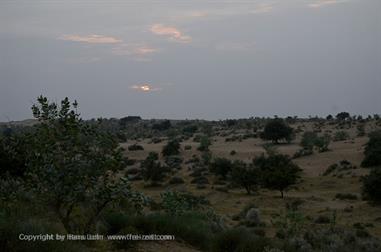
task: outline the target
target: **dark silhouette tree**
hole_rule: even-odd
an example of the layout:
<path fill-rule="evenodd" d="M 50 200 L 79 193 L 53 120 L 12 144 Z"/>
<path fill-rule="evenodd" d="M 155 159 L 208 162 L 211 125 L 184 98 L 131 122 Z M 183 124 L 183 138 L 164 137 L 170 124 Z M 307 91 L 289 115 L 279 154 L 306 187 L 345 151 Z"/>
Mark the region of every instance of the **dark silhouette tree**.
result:
<path fill-rule="evenodd" d="M 345 120 L 350 118 L 350 114 L 347 112 L 341 112 L 336 115 L 336 119 L 341 120 Z"/>
<path fill-rule="evenodd" d="M 264 187 L 270 189 L 275 190 L 279 190 L 283 199 L 284 195 L 284 191 L 290 186 L 295 184 L 300 177 L 301 169 L 295 164 L 292 161 L 287 155 L 276 154 L 266 157 L 263 155 L 254 159 L 253 163 L 256 167 L 260 169 L 261 183 Z"/>
<path fill-rule="evenodd" d="M 363 193 L 368 197 L 370 201 L 372 201 L 376 203 L 381 203 L 381 185 L 380 187 L 381 181 L 381 169 L 373 168 L 370 173 L 370 174 L 364 177 L 363 180 Z"/>
<path fill-rule="evenodd" d="M 28 184 L 33 192 L 41 195 L 40 199 L 51 206 L 67 231 L 71 233 L 79 232 L 88 233 L 105 207 L 114 202 L 124 199 L 136 201 L 137 205 L 140 196 L 132 191 L 128 182 L 124 177 L 116 176 L 125 166 L 122 150 L 115 139 L 108 134 L 101 131 L 94 125 L 89 125 L 82 120 L 77 112 L 77 102 L 71 103 L 67 97 L 60 104 L 50 103 L 47 98 L 40 96 L 37 104 L 33 105 L 32 109 L 34 117 L 40 122 L 34 126 L 33 136 L 29 138 L 27 158 Z"/>
<path fill-rule="evenodd" d="M 162 152 L 163 156 L 165 156 L 178 155 L 180 152 L 180 145 L 179 140 L 175 139 L 172 139 L 164 146 Z"/>
<path fill-rule="evenodd" d="M 277 144 L 280 140 L 282 140 L 291 141 L 293 137 L 293 129 L 286 124 L 283 119 L 277 118 L 268 122 L 265 126 L 264 130 L 261 135 L 261 138 L 265 140 L 270 140 Z"/>
<path fill-rule="evenodd" d="M 236 161 L 233 163 L 233 167 L 231 173 L 231 179 L 233 183 L 245 189 L 248 195 L 249 194 L 250 194 L 258 188 L 260 181 L 260 176 L 259 169 L 254 167 L 255 166 L 249 166 L 245 163 L 241 161 Z"/>
<path fill-rule="evenodd" d="M 369 134 L 369 140 L 367 144 L 366 145 L 364 153 L 365 157 L 361 165 L 364 167 L 368 167 L 377 166 L 381 165 L 381 130 L 377 131 L 376 131 Z"/>

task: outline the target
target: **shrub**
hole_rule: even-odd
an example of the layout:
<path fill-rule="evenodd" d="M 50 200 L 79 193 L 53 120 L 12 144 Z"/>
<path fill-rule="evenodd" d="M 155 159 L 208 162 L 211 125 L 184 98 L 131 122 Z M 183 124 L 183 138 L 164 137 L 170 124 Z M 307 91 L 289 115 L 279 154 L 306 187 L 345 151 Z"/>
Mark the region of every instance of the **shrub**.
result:
<path fill-rule="evenodd" d="M 237 152 L 234 150 L 233 149 L 230 153 L 231 157 L 232 156 L 236 155 Z"/>
<path fill-rule="evenodd" d="M 303 148 L 308 150 L 312 150 L 315 144 L 315 142 L 318 136 L 317 133 L 309 131 L 308 131 L 303 134 L 302 139 L 300 144 Z"/>
<path fill-rule="evenodd" d="M 280 139 L 281 140 L 285 140 L 288 142 L 292 141 L 293 135 L 293 129 L 287 125 L 284 121 L 284 120 L 276 118 L 268 122 L 265 126 L 264 130 L 261 135 L 261 138 L 265 140 L 270 140 L 274 142 L 274 143 L 278 143 Z"/>
<path fill-rule="evenodd" d="M 156 185 L 158 181 L 159 182 L 162 181 L 165 176 L 165 174 L 168 170 L 168 168 L 161 165 L 159 161 L 158 160 L 158 153 L 154 152 L 150 152 L 146 158 L 141 164 L 142 174 L 145 181 L 150 180 L 152 185 Z"/>
<path fill-rule="evenodd" d="M 345 131 L 337 131 L 334 136 L 333 140 L 336 141 L 344 141 L 349 139 L 349 134 Z"/>
<path fill-rule="evenodd" d="M 19 133 L 20 134 L 14 133 L 7 134 L 9 135 L 0 136 L 0 176 L 3 176 L 7 174 L 16 177 L 23 177 L 27 169 L 26 165 L 27 161 L 27 136 L 23 134 Z"/>
<path fill-rule="evenodd" d="M 381 165 L 381 129 L 380 131 L 376 131 L 369 134 L 369 140 L 367 144 L 366 145 L 364 153 L 365 157 L 361 165 L 364 167 L 368 167 Z"/>
<path fill-rule="evenodd" d="M 232 172 L 231 177 L 233 183 L 245 189 L 247 193 L 247 194 L 251 194 L 251 192 L 256 190 L 259 184 L 260 180 L 259 170 L 252 166 L 248 167 L 244 162 L 240 161 L 235 161 L 233 164 Z"/>
<path fill-rule="evenodd" d="M 177 169 L 181 169 L 181 165 L 183 162 L 183 158 L 180 156 L 168 156 L 165 158 L 165 162 L 168 167 L 172 169 L 173 168 Z"/>
<path fill-rule="evenodd" d="M 368 199 L 376 203 L 381 203 L 381 185 L 380 187 L 381 181 L 381 169 L 379 169 L 373 168 L 370 173 L 370 174 L 364 177 L 363 180 L 363 192 Z"/>
<path fill-rule="evenodd" d="M 190 193 L 182 193 L 174 191 L 168 191 L 161 194 L 162 203 L 161 204 L 164 210 L 170 214 L 174 216 L 183 215 L 187 212 L 192 211 L 203 209 L 203 205 L 209 205 L 209 201 L 205 197 L 199 196 L 195 196 Z"/>
<path fill-rule="evenodd" d="M 178 140 L 176 139 L 172 139 L 174 140 L 170 140 L 163 148 L 162 152 L 163 156 L 178 155 L 180 152 L 180 144 Z"/>
<path fill-rule="evenodd" d="M 142 146 L 135 143 L 135 144 L 129 146 L 128 149 L 130 151 L 140 151 L 145 149 L 142 147 Z"/>
<path fill-rule="evenodd" d="M 210 171 L 215 174 L 220 176 L 224 179 L 226 179 L 227 175 L 232 171 L 233 165 L 232 161 L 228 159 L 224 158 L 215 158 L 213 162 L 211 163 L 210 164 Z"/>
<path fill-rule="evenodd" d="M 197 150 L 202 151 L 209 151 L 209 147 L 211 144 L 211 142 L 208 136 L 202 136 L 200 140 L 200 144 L 198 148 L 197 149 Z"/>
<path fill-rule="evenodd" d="M 314 143 L 317 148 L 318 148 L 319 152 L 325 152 L 329 150 L 328 146 L 329 146 L 331 140 L 331 136 L 327 134 L 322 135 L 324 136 L 320 136 L 315 139 L 315 143 Z"/>
<path fill-rule="evenodd" d="M 212 251 L 221 252 L 260 252 L 265 251 L 265 247 L 271 247 L 274 245 L 269 239 L 251 234 L 247 229 L 243 228 L 238 228 L 234 229 L 229 229 L 223 232 L 219 233 L 213 241 Z"/>
<path fill-rule="evenodd" d="M 290 186 L 296 183 L 300 176 L 301 169 L 295 164 L 292 161 L 287 155 L 276 154 L 268 157 L 266 157 L 263 155 L 254 159 L 254 165 L 260 169 L 261 178 L 261 182 L 263 186 L 269 189 L 279 190 L 283 199 L 284 191 Z"/>
<path fill-rule="evenodd" d="M 170 121 L 168 120 L 164 120 L 164 121 L 157 123 L 152 126 L 152 129 L 162 131 L 170 129 L 171 127 L 172 126 Z"/>

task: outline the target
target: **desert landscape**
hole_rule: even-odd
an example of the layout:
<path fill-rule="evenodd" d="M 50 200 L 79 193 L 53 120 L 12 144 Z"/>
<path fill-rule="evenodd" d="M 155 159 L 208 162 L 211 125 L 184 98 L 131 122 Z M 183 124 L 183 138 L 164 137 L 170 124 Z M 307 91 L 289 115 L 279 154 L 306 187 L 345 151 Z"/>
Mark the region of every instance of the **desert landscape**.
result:
<path fill-rule="evenodd" d="M 0 252 L 162 252 L 381 252 L 381 57 L 380 0 L 137 0 L 0 0 Z"/>
<path fill-rule="evenodd" d="M 194 120 L 145 120 L 135 116 L 129 116 L 119 119 L 103 119 L 82 121 L 64 100 L 61 107 L 49 103 L 47 99 L 40 97 L 33 110 L 37 120 L 1 124 L 3 129 L 1 156 L 3 177 L 1 186 L 4 214 L 8 216 L 2 227 L 2 247 L 6 250 L 22 251 L 24 241 L 15 243 L 9 233 L 39 230 L 53 230 L 57 232 L 99 234 L 105 237 L 93 241 L 89 238 L 80 246 L 72 241 L 65 241 L 69 249 L 88 249 L 96 251 L 338 251 L 379 251 L 381 232 L 381 212 L 379 188 L 380 178 L 377 174 L 380 158 L 379 150 L 381 122 L 377 114 L 366 118 L 351 116 L 346 112 L 324 118 L 317 117 L 304 119 L 295 117 L 234 119 L 216 121 Z M 51 170 L 34 170 L 34 162 L 42 164 L 47 161 L 35 159 L 26 146 L 34 147 L 36 152 L 47 151 L 60 154 L 51 158 L 65 167 L 91 161 L 86 155 L 73 154 L 68 147 L 77 148 L 86 144 L 76 140 L 79 134 L 75 129 L 91 127 L 98 133 L 93 138 L 105 137 L 114 143 L 107 148 L 118 150 L 121 165 L 102 167 L 92 190 L 101 198 L 94 199 L 89 192 L 90 186 L 81 190 L 81 185 L 88 180 L 87 170 L 94 177 L 92 165 L 86 170 L 68 170 L 57 174 Z M 120 237 L 128 234 L 143 234 L 174 235 L 175 240 L 127 241 Z M 61 198 L 61 190 L 69 192 L 78 187 L 79 192 L 62 201 L 59 208 L 54 208 L 55 197 Z M 53 146 L 49 149 L 30 139 L 30 134 L 44 142 L 38 135 L 51 138 Z M 40 241 L 34 241 L 36 251 L 47 247 Z M 116 158 L 112 152 L 105 151 L 95 153 Z M 60 189 L 51 195 L 42 188 Z M 28 225 L 18 221 L 28 217 Z M 62 249 L 50 240 L 54 249 Z M 94 214 L 90 223 L 83 222 Z M 46 176 L 52 177 L 48 181 L 40 179 Z M 98 205 L 100 199 L 106 199 L 102 205 Z M 81 161 L 67 161 L 75 157 Z M 106 186 L 98 189 L 98 182 Z M 26 190 L 32 193 L 23 196 Z M 36 183 L 44 185 L 41 189 Z"/>

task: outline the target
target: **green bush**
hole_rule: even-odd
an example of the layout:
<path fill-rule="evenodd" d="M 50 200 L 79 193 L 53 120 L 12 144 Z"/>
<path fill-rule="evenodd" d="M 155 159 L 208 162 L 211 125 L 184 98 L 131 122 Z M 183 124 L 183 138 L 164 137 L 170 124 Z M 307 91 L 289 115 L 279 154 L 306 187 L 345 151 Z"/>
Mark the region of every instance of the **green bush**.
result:
<path fill-rule="evenodd" d="M 287 125 L 284 121 L 284 120 L 276 118 L 268 122 L 265 126 L 264 130 L 261 135 L 261 138 L 265 140 L 270 140 L 274 142 L 274 143 L 278 143 L 281 140 L 285 140 L 289 142 L 293 139 L 294 135 L 293 134 L 293 129 Z"/>
<path fill-rule="evenodd" d="M 232 171 L 233 165 L 232 161 L 228 159 L 224 158 L 215 158 L 210 164 L 210 171 L 215 174 L 222 177 L 224 179 L 226 179 L 227 175 Z"/>
<path fill-rule="evenodd" d="M 334 136 L 333 140 L 336 141 L 344 141 L 349 139 L 350 137 L 348 133 L 349 132 L 343 131 L 337 131 Z"/>
<path fill-rule="evenodd" d="M 254 165 L 260 169 L 261 183 L 265 188 L 276 190 L 280 190 L 282 198 L 283 198 L 285 190 L 290 186 L 295 184 L 300 177 L 301 169 L 295 164 L 292 161 L 287 155 L 276 154 L 266 157 L 263 155 L 254 159 Z"/>
<path fill-rule="evenodd" d="M 381 203 L 381 169 L 379 169 L 373 168 L 370 173 L 370 174 L 364 177 L 363 180 L 363 192 L 368 199 L 376 203 Z"/>
<path fill-rule="evenodd" d="M 361 165 L 364 167 L 368 167 L 377 166 L 381 165 L 381 131 L 376 131 L 369 134 L 369 140 L 365 148 L 364 154 L 365 156 L 364 160 L 363 160 Z"/>
<path fill-rule="evenodd" d="M 180 153 L 180 145 L 179 140 L 175 139 L 169 141 L 168 142 L 163 148 L 162 152 L 163 156 L 179 155 Z"/>
<path fill-rule="evenodd" d="M 270 248 L 274 246 L 274 243 L 269 239 L 262 237 L 260 237 L 250 233 L 247 229 L 243 228 L 237 228 L 235 229 L 229 229 L 218 234 L 215 238 L 212 243 L 212 251 L 219 252 L 261 252 L 265 250 L 265 248 Z"/>

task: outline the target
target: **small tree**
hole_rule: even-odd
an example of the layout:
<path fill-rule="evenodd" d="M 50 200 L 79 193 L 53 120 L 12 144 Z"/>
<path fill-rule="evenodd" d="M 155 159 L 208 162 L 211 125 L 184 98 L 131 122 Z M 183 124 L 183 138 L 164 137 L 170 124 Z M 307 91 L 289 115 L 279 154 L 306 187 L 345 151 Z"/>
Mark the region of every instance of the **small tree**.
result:
<path fill-rule="evenodd" d="M 370 174 L 364 177 L 363 180 L 363 192 L 369 199 L 370 200 L 376 203 L 381 203 L 381 185 L 380 187 L 381 181 L 381 169 L 379 169 L 373 168 L 370 173 Z"/>
<path fill-rule="evenodd" d="M 163 167 L 158 160 L 158 153 L 154 152 L 150 152 L 146 158 L 141 164 L 143 179 L 147 181 L 148 180 L 150 180 L 152 185 L 155 185 L 163 179 L 167 171 L 166 167 Z"/>
<path fill-rule="evenodd" d="M 180 152 L 180 144 L 178 140 L 176 139 L 172 139 L 174 140 L 170 140 L 163 148 L 162 152 L 163 156 L 165 156 L 178 155 Z"/>
<path fill-rule="evenodd" d="M 227 175 L 232 171 L 233 164 L 231 160 L 224 158 L 215 158 L 213 162 L 211 163 L 210 164 L 210 171 L 217 175 L 221 176 L 224 179 L 226 179 Z"/>
<path fill-rule="evenodd" d="M 256 167 L 246 165 L 244 162 L 240 161 L 235 161 L 233 164 L 232 172 L 231 177 L 233 183 L 245 189 L 248 195 L 250 193 L 256 190 L 258 186 L 260 181 L 259 171 Z"/>
<path fill-rule="evenodd" d="M 209 151 L 209 147 L 211 144 L 211 142 L 208 136 L 202 136 L 200 140 L 200 144 L 198 148 L 196 148 L 200 151 Z"/>
<path fill-rule="evenodd" d="M 364 167 L 368 167 L 377 166 L 381 165 L 381 130 L 377 131 L 376 131 L 369 134 L 369 140 L 366 146 L 364 151 L 365 157 L 361 165 Z"/>
<path fill-rule="evenodd" d="M 286 155 L 277 154 L 267 157 L 263 155 L 253 160 L 254 165 L 260 169 L 261 179 L 261 184 L 266 188 L 280 191 L 283 199 L 284 196 L 284 191 L 290 186 L 296 183 L 300 176 L 301 169 L 297 165 L 293 163 L 291 159 Z"/>
<path fill-rule="evenodd" d="M 337 114 L 336 117 L 338 120 L 345 120 L 350 118 L 350 114 L 347 112 L 341 112 Z"/>
<path fill-rule="evenodd" d="M 331 140 L 331 136 L 327 134 L 322 135 L 324 136 L 320 136 L 315 139 L 315 146 L 318 148 L 319 152 L 325 152 L 329 150 L 329 145 Z"/>
<path fill-rule="evenodd" d="M 264 130 L 261 135 L 261 138 L 265 140 L 270 140 L 277 144 L 280 140 L 285 140 L 288 142 L 292 141 L 293 135 L 293 129 L 286 124 L 282 119 L 277 118 L 268 122 L 265 126 Z"/>
<path fill-rule="evenodd" d="M 77 112 L 77 102 L 70 104 L 68 97 L 62 101 L 60 106 L 55 103 L 50 103 L 47 98 L 40 96 L 37 104 L 33 105 L 32 109 L 34 117 L 39 121 L 35 128 L 28 144 L 27 162 L 28 176 L 28 184 L 33 191 L 40 195 L 45 202 L 51 206 L 69 233 L 89 232 L 105 207 L 114 202 L 124 199 L 140 202 L 141 197 L 131 191 L 128 181 L 122 177 L 115 175 L 125 167 L 122 151 L 113 137 L 82 121 Z"/>
<path fill-rule="evenodd" d="M 308 131 L 303 134 L 302 139 L 300 145 L 305 149 L 309 150 L 313 150 L 313 148 L 316 142 L 316 140 L 318 137 L 317 133 L 309 131 Z"/>

